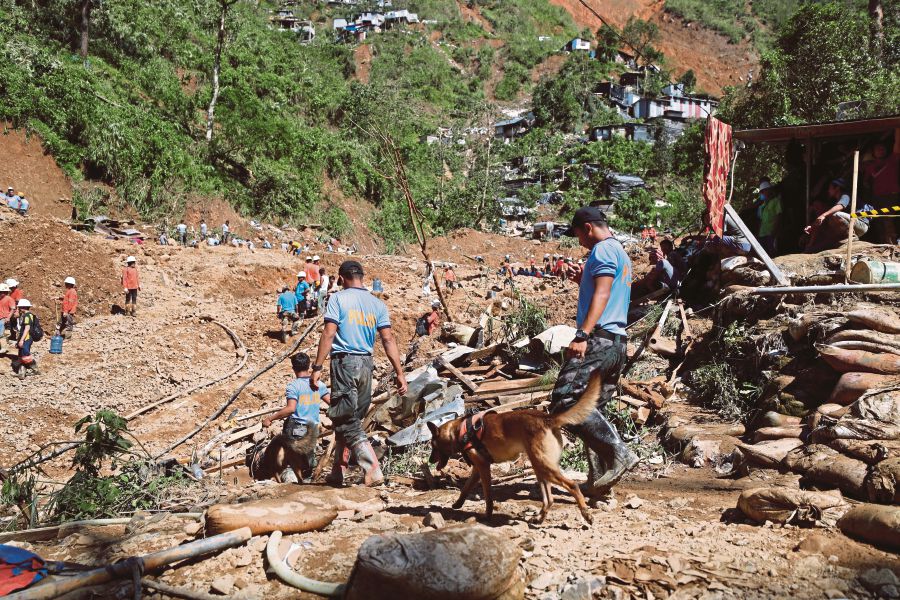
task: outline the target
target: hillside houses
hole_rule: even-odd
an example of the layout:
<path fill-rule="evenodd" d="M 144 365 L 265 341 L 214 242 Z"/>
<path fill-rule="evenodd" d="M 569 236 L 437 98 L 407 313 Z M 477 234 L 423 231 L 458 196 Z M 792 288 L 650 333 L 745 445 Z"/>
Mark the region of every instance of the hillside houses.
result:
<path fill-rule="evenodd" d="M 364 12 L 349 18 L 334 18 L 332 26 L 338 40 L 352 38 L 358 41 L 364 40 L 368 32 L 377 33 L 385 30 L 408 25 L 421 23 L 418 14 L 405 9 L 382 12 Z M 390 6 L 390 2 L 386 2 L 383 6 Z"/>
<path fill-rule="evenodd" d="M 659 97 L 647 97 L 643 95 L 643 86 L 644 74 L 639 72 L 628 72 L 621 75 L 618 83 L 608 81 L 599 83 L 595 88 L 594 94 L 602 98 L 612 107 L 617 109 L 624 118 L 629 118 L 646 120 L 660 118 L 678 120 L 703 119 L 716 113 L 718 101 L 706 95 L 698 95 L 687 93 L 683 84 L 677 83 L 666 85 Z"/>

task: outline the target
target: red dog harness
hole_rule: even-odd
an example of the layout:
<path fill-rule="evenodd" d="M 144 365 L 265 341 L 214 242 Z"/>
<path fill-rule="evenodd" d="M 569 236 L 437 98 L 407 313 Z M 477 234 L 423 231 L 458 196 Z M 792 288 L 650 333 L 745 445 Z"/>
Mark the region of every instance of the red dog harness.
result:
<path fill-rule="evenodd" d="M 484 426 L 483 417 L 489 411 L 484 411 L 474 414 L 469 414 L 461 421 L 459 431 L 459 438 L 463 445 L 462 452 L 464 459 L 469 462 L 466 451 L 470 449 L 473 449 L 489 462 L 493 462 L 489 453 L 482 441 L 484 433 Z"/>

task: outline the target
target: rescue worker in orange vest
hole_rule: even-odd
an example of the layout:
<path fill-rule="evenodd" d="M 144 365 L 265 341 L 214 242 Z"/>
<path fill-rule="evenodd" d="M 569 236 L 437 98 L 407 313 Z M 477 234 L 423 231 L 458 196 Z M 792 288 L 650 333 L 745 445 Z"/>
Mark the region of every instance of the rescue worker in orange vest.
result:
<path fill-rule="evenodd" d="M 125 315 L 129 314 L 133 317 L 135 316 L 138 292 L 140 288 L 138 271 L 136 267 L 136 260 L 134 256 L 128 256 L 126 259 L 126 266 L 123 270 L 121 279 L 123 288 L 125 293 Z"/>
<path fill-rule="evenodd" d="M 67 338 L 71 335 L 75 322 L 75 314 L 78 304 L 78 296 L 76 288 L 76 281 L 74 277 L 68 276 L 64 281 L 65 291 L 62 300 L 62 309 L 58 326 L 59 332 L 63 337 Z"/>
<path fill-rule="evenodd" d="M 13 278 L 9 278 L 5 282 L 9 289 L 9 296 L 15 306 L 18 302 L 23 299 L 24 295 L 22 291 L 19 287 L 19 282 Z M 10 332 L 10 339 L 15 341 L 18 337 L 18 318 L 17 311 L 14 309 L 8 321 L 7 326 Z"/>
<path fill-rule="evenodd" d="M 11 318 L 12 314 L 15 310 L 15 303 L 9 294 L 9 286 L 5 283 L 0 283 L 0 351 L 3 350 L 5 342 L 5 330 L 7 321 Z"/>

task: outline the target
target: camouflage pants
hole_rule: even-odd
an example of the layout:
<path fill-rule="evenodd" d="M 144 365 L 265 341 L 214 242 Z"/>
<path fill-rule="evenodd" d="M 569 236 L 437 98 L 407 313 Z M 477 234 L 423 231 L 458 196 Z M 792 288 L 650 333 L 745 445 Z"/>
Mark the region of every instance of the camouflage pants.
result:
<path fill-rule="evenodd" d="M 599 371 L 603 379 L 601 398 L 597 405 L 601 409 L 614 396 L 620 374 L 626 361 L 626 347 L 624 342 L 617 343 L 607 338 L 592 334 L 587 341 L 587 348 L 584 358 L 571 358 L 563 365 L 551 395 L 550 404 L 550 414 L 563 411 L 575 404 L 585 390 L 592 374 Z"/>

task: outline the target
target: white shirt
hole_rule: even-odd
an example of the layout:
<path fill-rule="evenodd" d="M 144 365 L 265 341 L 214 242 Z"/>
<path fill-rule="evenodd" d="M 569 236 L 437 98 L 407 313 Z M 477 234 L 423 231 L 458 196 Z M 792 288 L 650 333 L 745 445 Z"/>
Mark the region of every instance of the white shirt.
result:
<path fill-rule="evenodd" d="M 223 232 L 226 233 L 230 231 L 229 228 L 230 227 L 226 224 L 223 224 L 222 229 Z"/>
<path fill-rule="evenodd" d="M 186 232 L 187 228 L 187 227 L 184 223 L 180 223 L 176 228 L 180 234 L 184 234 Z"/>

